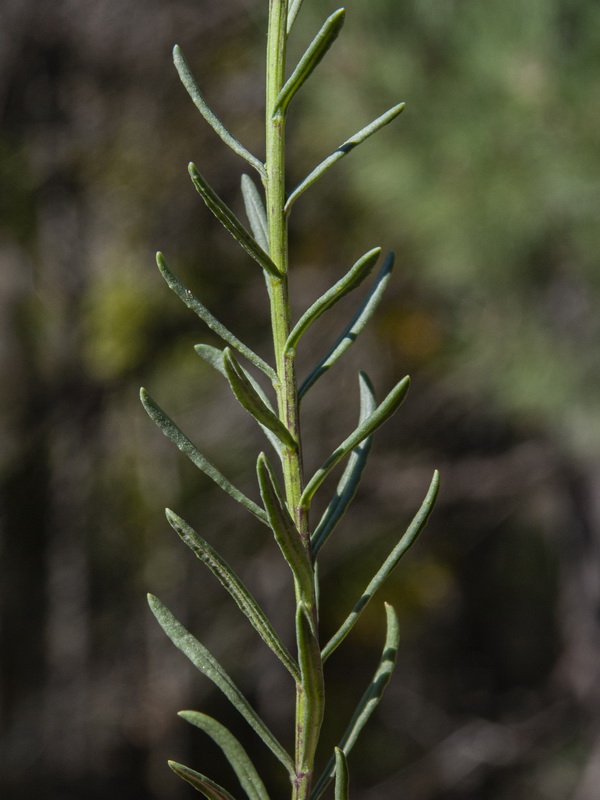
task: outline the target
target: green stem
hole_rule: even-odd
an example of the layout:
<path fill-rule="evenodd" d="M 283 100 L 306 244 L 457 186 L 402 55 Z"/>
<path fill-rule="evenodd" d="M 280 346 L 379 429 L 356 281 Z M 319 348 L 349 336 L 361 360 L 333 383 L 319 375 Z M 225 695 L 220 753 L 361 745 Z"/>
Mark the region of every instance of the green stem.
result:
<path fill-rule="evenodd" d="M 293 437 L 296 446 L 284 446 L 283 468 L 286 502 L 306 549 L 310 552 L 310 534 L 307 510 L 302 507 L 303 475 L 299 409 L 294 351 L 286 352 L 286 344 L 291 328 L 288 276 L 288 240 L 285 186 L 285 111 L 274 112 L 276 100 L 285 82 L 288 0 L 270 0 L 267 48 L 266 125 L 266 165 L 265 186 L 270 256 L 281 276 L 267 275 L 271 309 L 271 321 L 278 383 L 276 387 L 279 416 Z M 295 775 L 292 800 L 308 800 L 313 777 L 315 751 L 323 713 L 323 669 L 317 641 L 316 588 L 313 581 L 311 597 L 304 597 L 296 586 L 296 601 L 303 604 L 313 623 L 300 629 L 301 613 L 297 617 L 297 638 L 303 670 L 296 691 L 296 718 Z M 307 643 L 307 636 L 314 640 Z"/>

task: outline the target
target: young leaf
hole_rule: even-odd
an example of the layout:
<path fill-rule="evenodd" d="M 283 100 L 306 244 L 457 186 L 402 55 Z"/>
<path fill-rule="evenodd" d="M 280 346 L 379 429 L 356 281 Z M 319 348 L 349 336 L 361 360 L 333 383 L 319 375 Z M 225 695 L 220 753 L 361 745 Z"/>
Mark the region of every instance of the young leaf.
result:
<path fill-rule="evenodd" d="M 281 661 L 291 674 L 296 682 L 300 679 L 299 668 L 287 649 L 284 645 L 255 599 L 240 579 L 227 563 L 199 534 L 180 517 L 170 510 L 166 508 L 166 516 L 169 523 L 184 542 L 194 553 L 210 570 L 230 594 L 238 606 L 264 641 Z"/>
<path fill-rule="evenodd" d="M 286 82 L 276 99 L 272 114 L 273 118 L 279 115 L 285 115 L 290 102 L 299 89 L 310 76 L 316 67 L 330 48 L 341 30 L 345 17 L 345 9 L 341 8 L 330 15 L 327 19 L 305 52 L 292 74 Z"/>
<path fill-rule="evenodd" d="M 179 46 L 175 45 L 173 52 L 173 59 L 180 78 L 189 95 L 204 118 L 227 145 L 256 169 L 262 177 L 265 173 L 265 168 L 263 163 L 249 152 L 224 126 L 207 104 L 195 80 Z"/>
<path fill-rule="evenodd" d="M 278 380 L 275 370 L 245 345 L 209 312 L 206 308 L 180 280 L 170 269 L 162 253 L 158 252 L 156 256 L 157 265 L 161 274 L 169 287 L 185 305 L 193 311 L 210 328 L 231 347 L 235 349 L 243 355 L 253 364 L 268 376 L 274 384 Z"/>
<path fill-rule="evenodd" d="M 314 169 L 290 194 L 285 205 L 285 210 L 288 214 L 293 204 L 303 192 L 316 182 L 327 170 L 373 134 L 388 124 L 400 114 L 405 107 L 405 103 L 403 102 L 389 109 L 389 110 L 348 139 Z"/>
<path fill-rule="evenodd" d="M 193 786 L 197 790 L 203 794 L 209 800 L 236 800 L 231 794 L 223 788 L 203 775 L 188 767 L 173 761 L 169 761 L 167 765 L 178 775 Z"/>
<path fill-rule="evenodd" d="M 287 33 L 289 34 L 298 13 L 302 4 L 303 0 L 291 0 L 289 5 L 287 23 Z"/>
<path fill-rule="evenodd" d="M 270 429 L 284 445 L 293 450 L 297 449 L 298 444 L 286 426 L 262 399 L 228 347 L 223 352 L 223 363 L 226 375 L 235 396 L 241 405 L 262 425 Z"/>
<path fill-rule="evenodd" d="M 297 763 L 302 765 L 312 763 L 317 747 L 324 711 L 325 691 L 321 666 L 318 640 L 310 612 L 304 602 L 300 601 L 297 606 L 296 615 L 296 621 L 297 641 L 302 682 L 302 706 L 304 713 L 302 724 L 302 735 L 298 744 Z"/>
<path fill-rule="evenodd" d="M 197 669 L 209 678 L 223 693 L 245 719 L 263 741 L 286 768 L 291 776 L 294 771 L 294 766 L 291 758 L 250 705 L 228 674 L 214 657 L 173 615 L 154 595 L 148 595 L 149 605 L 157 620 L 171 641 L 184 653 Z"/>
<path fill-rule="evenodd" d="M 329 537 L 347 509 L 355 494 L 367 460 L 373 437 L 369 436 L 353 449 L 349 457 L 347 465 L 338 484 L 335 494 L 324 513 L 311 538 L 311 549 L 314 560 L 323 545 Z M 364 373 L 359 373 L 360 395 L 360 405 L 359 424 L 363 422 L 372 414 L 376 407 L 376 402 L 372 386 L 368 378 Z"/>
<path fill-rule="evenodd" d="M 335 793 L 334 800 L 348 800 L 349 794 L 349 780 L 347 760 L 343 751 L 338 747 L 334 747 L 335 757 Z"/>
<path fill-rule="evenodd" d="M 204 457 L 179 428 L 166 414 L 143 388 L 140 391 L 141 401 L 148 415 L 169 439 L 202 471 L 227 493 L 252 513 L 262 522 L 268 525 L 266 512 L 229 482 L 223 475 L 208 459 Z"/>
<path fill-rule="evenodd" d="M 248 175 L 243 174 L 241 180 L 241 188 L 247 217 L 254 237 L 259 245 L 265 252 L 269 252 L 269 247 L 268 226 L 266 212 L 259 192 L 255 184 Z"/>
<path fill-rule="evenodd" d="M 302 494 L 300 502 L 302 508 L 309 508 L 312 497 L 329 473 L 337 464 L 340 460 L 371 434 L 393 415 L 405 398 L 410 384 L 410 380 L 408 375 L 396 385 L 382 402 L 355 430 L 350 436 L 345 439 L 324 463 L 320 469 L 313 476 Z"/>
<path fill-rule="evenodd" d="M 223 351 L 218 348 L 205 344 L 199 344 L 194 346 L 195 351 L 203 360 L 209 364 L 227 379 L 227 375 L 223 361 Z M 283 457 L 282 446 L 279 438 L 267 427 L 259 422 L 263 431 L 281 460 Z M 243 370 L 246 377 L 265 405 L 272 410 L 272 406 L 270 401 L 260 385 L 246 370 Z"/>
<path fill-rule="evenodd" d="M 227 728 L 209 716 L 195 711 L 180 711 L 179 716 L 191 724 L 208 734 L 222 750 L 234 770 L 243 789 L 250 800 L 270 800 L 265 787 L 249 757 L 240 743 Z"/>
<path fill-rule="evenodd" d="M 303 382 L 297 392 L 300 400 L 314 384 L 344 353 L 354 342 L 367 323 L 378 305 L 389 282 L 394 263 L 394 256 L 391 252 L 386 258 L 369 292 L 351 320 L 325 356 L 319 362 Z"/>
<path fill-rule="evenodd" d="M 362 729 L 377 706 L 390 679 L 396 660 L 399 641 L 399 629 L 397 616 L 392 606 L 385 603 L 387 629 L 385 642 L 380 662 L 372 680 L 358 704 L 347 728 L 338 746 L 341 751 L 347 756 L 354 745 Z M 316 800 L 321 795 L 332 779 L 335 771 L 335 760 L 332 758 L 327 765 L 321 777 L 317 783 L 311 795 L 312 800 Z"/>
<path fill-rule="evenodd" d="M 324 294 L 304 313 L 291 332 L 286 342 L 285 347 L 286 352 L 295 349 L 299 340 L 309 327 L 324 313 L 331 308 L 340 300 L 359 285 L 370 273 L 381 252 L 379 247 L 371 250 L 360 258 L 346 274 L 330 289 Z"/>
<path fill-rule="evenodd" d="M 312 601 L 312 568 L 308 554 L 305 548 L 300 535 L 283 501 L 271 466 L 263 452 L 258 456 L 257 471 L 260 490 L 263 501 L 273 533 L 283 555 L 291 569 L 295 580 L 300 588 L 301 596 L 308 601 Z"/>
<path fill-rule="evenodd" d="M 350 614 L 323 650 L 322 654 L 323 660 L 327 659 L 349 633 L 360 615 L 375 593 L 387 578 L 404 554 L 416 540 L 419 534 L 425 526 L 433 508 L 439 489 L 439 474 L 436 469 L 426 496 L 419 510 L 393 550 L 366 588 Z"/>
<path fill-rule="evenodd" d="M 210 210 L 250 256 L 270 275 L 277 278 L 281 278 L 281 273 L 267 254 L 259 245 L 234 214 L 208 184 L 196 168 L 194 164 L 190 163 L 189 172 L 195 187 Z"/>

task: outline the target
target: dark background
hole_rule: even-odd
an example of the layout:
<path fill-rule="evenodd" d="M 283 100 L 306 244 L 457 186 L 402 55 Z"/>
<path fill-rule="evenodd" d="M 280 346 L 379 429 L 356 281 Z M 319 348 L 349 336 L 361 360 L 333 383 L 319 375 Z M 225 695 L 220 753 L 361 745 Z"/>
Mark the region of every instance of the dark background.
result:
<path fill-rule="evenodd" d="M 357 414 L 356 369 L 367 369 L 381 396 L 407 371 L 414 379 L 409 399 L 377 439 L 369 469 L 347 520 L 323 553 L 323 628 L 332 633 L 417 509 L 435 466 L 443 472 L 440 501 L 426 532 L 328 666 L 330 708 L 323 744 L 333 746 L 378 660 L 383 634 L 383 599 L 393 602 L 401 615 L 402 641 L 396 676 L 350 760 L 354 800 L 596 800 L 600 775 L 599 350 L 600 6 L 593 0 L 353 0 L 343 36 L 296 100 L 290 119 L 290 187 L 343 140 L 402 98 L 409 105 L 398 120 L 330 171 L 294 208 L 291 239 L 296 316 L 366 250 L 377 244 L 397 251 L 397 274 L 375 322 L 306 403 L 307 466 L 312 470 L 349 431 Z M 205 737 L 175 717 L 180 708 L 199 708 L 231 724 L 257 760 L 276 797 L 288 794 L 278 768 L 235 713 L 162 634 L 145 605 L 145 591 L 156 592 L 223 662 L 271 726 L 290 743 L 289 683 L 216 582 L 177 540 L 161 513 L 167 504 L 195 525 L 235 566 L 290 641 L 290 581 L 273 544 L 253 522 L 182 457 L 147 419 L 136 398 L 141 382 L 231 479 L 255 497 L 253 465 L 260 438 L 220 381 L 194 354 L 192 344 L 216 339 L 169 292 L 152 264 L 159 247 L 209 309 L 269 359 L 264 287 L 258 271 L 207 212 L 185 174 L 192 159 L 240 215 L 239 178 L 245 164 L 229 153 L 195 111 L 171 66 L 171 46 L 180 42 L 211 105 L 249 149 L 261 154 L 266 0 L 3 0 L 0 10 L 0 305 L 1 561 L 0 793 L 7 800 L 177 799 L 194 795 L 165 765 L 167 757 L 185 762 L 235 790 L 235 781 Z M 309 338 L 300 356 L 305 370 L 353 311 L 351 298 Z M 293 60 L 334 4 L 305 0 L 292 43 Z"/>

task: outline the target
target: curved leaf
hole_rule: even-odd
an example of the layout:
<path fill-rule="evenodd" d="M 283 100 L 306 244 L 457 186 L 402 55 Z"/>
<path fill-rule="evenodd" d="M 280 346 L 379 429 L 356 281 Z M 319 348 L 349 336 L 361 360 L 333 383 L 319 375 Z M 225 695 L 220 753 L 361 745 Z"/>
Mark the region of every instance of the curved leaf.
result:
<path fill-rule="evenodd" d="M 200 773 L 174 761 L 169 761 L 168 765 L 177 775 L 189 783 L 209 800 L 235 800 L 235 798 L 226 790 Z"/>
<path fill-rule="evenodd" d="M 337 648 L 352 628 L 360 615 L 375 593 L 387 578 L 404 554 L 416 540 L 419 534 L 425 526 L 433 508 L 439 489 L 439 474 L 436 469 L 426 496 L 420 508 L 407 529 L 380 569 L 369 583 L 351 613 L 323 650 L 322 654 L 323 660 L 327 659 L 332 652 Z"/>
<path fill-rule="evenodd" d="M 277 375 L 274 369 L 244 344 L 210 313 L 207 309 L 180 280 L 170 269 L 162 253 L 158 252 L 156 256 L 157 265 L 162 276 L 169 287 L 185 305 L 193 311 L 210 328 L 225 342 L 244 356 L 253 364 L 268 376 L 274 384 L 278 381 Z"/>
<path fill-rule="evenodd" d="M 402 102 L 393 107 L 348 139 L 314 169 L 290 194 L 285 205 L 285 210 L 288 214 L 293 204 L 303 192 L 316 182 L 327 170 L 365 140 L 388 124 L 400 114 L 405 107 L 406 103 Z"/>
<path fill-rule="evenodd" d="M 314 384 L 344 353 L 354 342 L 369 320 L 378 305 L 389 282 L 394 264 L 394 256 L 391 252 L 386 258 L 369 292 L 346 327 L 330 349 L 302 383 L 298 391 L 300 400 Z"/>
<path fill-rule="evenodd" d="M 302 508 L 309 508 L 312 497 L 327 476 L 340 460 L 391 417 L 402 403 L 408 391 L 410 380 L 408 375 L 396 385 L 382 402 L 355 430 L 350 436 L 345 439 L 324 463 L 320 469 L 313 476 L 302 494 L 300 502 Z"/>
<path fill-rule="evenodd" d="M 162 431 L 196 466 L 216 483 L 222 489 L 253 514 L 262 522 L 268 525 L 268 520 L 265 511 L 239 490 L 205 457 L 201 454 L 195 446 L 146 391 L 143 387 L 140 391 L 140 399 L 148 415 Z"/>
<path fill-rule="evenodd" d="M 268 253 L 269 249 L 269 243 L 268 226 L 266 212 L 259 192 L 255 184 L 249 176 L 244 174 L 241 179 L 241 188 L 246 212 L 251 229 L 255 239 L 261 248 Z"/>
<path fill-rule="evenodd" d="M 223 351 L 213 346 L 205 344 L 199 344 L 194 346 L 194 350 L 205 362 L 209 364 L 227 379 L 227 375 L 223 361 Z M 258 382 L 244 369 L 239 365 L 247 379 L 250 383 L 265 405 L 271 410 L 273 410 L 269 399 Z M 280 439 L 267 427 L 261 423 L 259 423 L 264 432 L 280 459 L 283 459 L 282 445 Z"/>
<path fill-rule="evenodd" d="M 183 84 L 194 103 L 204 118 L 219 136 L 232 150 L 243 158 L 258 171 L 261 176 L 265 176 L 265 168 L 263 163 L 249 152 L 227 129 L 210 108 L 207 104 L 195 80 L 179 46 L 175 45 L 173 51 L 173 58 L 176 69 Z"/>
<path fill-rule="evenodd" d="M 294 766 L 291 758 L 250 705 L 247 700 L 224 669 L 214 657 L 173 615 L 164 604 L 154 596 L 149 593 L 148 598 L 149 605 L 157 620 L 171 641 L 183 652 L 199 671 L 208 677 L 223 693 L 245 719 L 263 741 L 286 768 L 291 776 L 294 771 Z"/>
<path fill-rule="evenodd" d="M 227 379 L 235 396 L 241 405 L 262 425 L 270 429 L 282 443 L 293 450 L 297 450 L 298 444 L 286 426 L 260 396 L 228 347 L 223 352 L 223 363 Z"/>
<path fill-rule="evenodd" d="M 205 732 L 222 750 L 234 770 L 243 789 L 250 800 L 269 800 L 266 789 L 253 764 L 246 752 L 240 743 L 226 727 L 207 715 L 193 711 L 181 711 L 178 716 Z"/>
<path fill-rule="evenodd" d="M 297 763 L 303 765 L 309 764 L 313 762 L 318 743 L 324 712 L 325 694 L 322 665 L 317 635 L 310 610 L 304 602 L 300 601 L 297 606 L 296 615 L 296 629 L 300 668 L 302 676 L 302 691 L 298 701 L 298 709 L 302 723 L 302 734 L 297 743 Z"/>
<path fill-rule="evenodd" d="M 227 562 L 190 526 L 180 517 L 170 510 L 166 508 L 166 515 L 168 522 L 184 542 L 194 553 L 210 570 L 230 594 L 238 606 L 264 641 L 281 661 L 297 682 L 300 678 L 299 668 L 253 596 Z"/>
<path fill-rule="evenodd" d="M 277 278 L 281 278 L 281 273 L 271 259 L 259 245 L 234 214 L 208 184 L 193 163 L 189 164 L 189 172 L 194 185 L 207 206 L 217 218 L 249 255 L 269 274 Z"/>
<path fill-rule="evenodd" d="M 284 348 L 288 352 L 295 349 L 300 338 L 305 332 L 321 315 L 334 306 L 337 302 L 362 283 L 371 271 L 381 252 L 379 247 L 371 250 L 360 258 L 346 274 L 330 289 L 317 300 L 302 316 L 289 335 Z"/>
<path fill-rule="evenodd" d="M 337 486 L 335 494 L 326 509 L 311 538 L 311 549 L 314 560 L 323 545 L 327 540 L 344 514 L 355 494 L 365 466 L 372 443 L 372 436 L 369 436 L 358 445 L 351 452 L 345 469 Z M 372 386 L 366 374 L 362 373 L 359 375 L 360 395 L 360 405 L 359 424 L 366 420 L 376 408 L 376 402 Z"/>
<path fill-rule="evenodd" d="M 397 616 L 392 606 L 385 603 L 387 629 L 385 642 L 380 662 L 371 682 L 359 702 L 338 747 L 347 756 L 355 744 L 359 734 L 377 706 L 390 679 L 396 660 L 399 641 L 399 629 Z M 311 795 L 312 800 L 316 800 L 323 792 L 330 782 L 335 772 L 335 759 L 331 758 Z"/>
<path fill-rule="evenodd" d="M 345 9 L 340 8 L 328 17 L 319 31 L 307 49 L 289 78 L 284 85 L 275 101 L 272 116 L 285 115 L 290 102 L 300 88 L 310 76 L 330 48 L 340 32 L 345 20 Z"/>
<path fill-rule="evenodd" d="M 258 458 L 257 465 L 257 472 L 260 490 L 270 525 L 272 529 L 276 540 L 284 557 L 291 569 L 300 591 L 302 597 L 312 603 L 312 568 L 309 556 L 298 530 L 281 496 L 273 470 L 265 454 L 261 453 Z"/>

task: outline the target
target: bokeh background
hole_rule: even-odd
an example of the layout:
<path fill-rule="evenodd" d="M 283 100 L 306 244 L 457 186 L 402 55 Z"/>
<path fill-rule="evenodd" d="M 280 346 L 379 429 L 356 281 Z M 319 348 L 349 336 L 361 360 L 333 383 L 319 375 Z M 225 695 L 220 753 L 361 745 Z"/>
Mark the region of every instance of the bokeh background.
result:
<path fill-rule="evenodd" d="M 290 119 L 290 187 L 347 137 L 401 99 L 408 103 L 402 117 L 330 171 L 296 206 L 291 224 L 296 315 L 365 251 L 378 243 L 397 252 L 396 277 L 376 321 L 306 402 L 307 465 L 313 469 L 350 429 L 357 412 L 356 369 L 367 369 L 381 394 L 408 371 L 414 379 L 409 399 L 379 437 L 352 512 L 323 553 L 323 627 L 332 633 L 422 501 L 434 466 L 442 471 L 442 493 L 428 529 L 328 667 L 330 714 L 323 737 L 332 747 L 378 660 L 383 633 L 383 598 L 397 605 L 403 641 L 394 682 L 350 759 L 355 800 L 595 800 L 600 782 L 600 370 L 600 269 L 600 6 L 593 0 L 354 0 L 341 38 L 296 101 Z M 265 357 L 269 357 L 264 288 L 257 270 L 204 208 L 185 174 L 191 158 L 241 215 L 239 177 L 245 165 L 224 147 L 195 111 L 171 66 L 171 46 L 179 41 L 211 105 L 252 151 L 261 154 L 266 0 L 2 0 L 0 7 L 0 282 L 1 438 L 0 793 L 7 800 L 179 800 L 197 795 L 166 768 L 167 757 L 191 764 L 233 789 L 236 783 L 211 743 L 175 716 L 180 708 L 200 708 L 234 725 L 277 796 L 286 796 L 284 779 L 263 746 L 159 630 L 145 605 L 144 592 L 156 592 L 223 662 L 273 728 L 289 743 L 289 685 L 271 656 L 212 577 L 177 540 L 163 517 L 164 505 L 176 509 L 225 554 L 290 639 L 288 573 L 262 530 L 184 459 L 148 420 L 136 399 L 141 382 L 231 479 L 255 497 L 253 465 L 260 438 L 219 379 L 194 355 L 193 343 L 216 340 L 169 292 L 152 263 L 159 247 L 206 306 Z M 354 309 L 351 297 L 307 339 L 300 358 L 305 371 Z M 291 48 L 296 57 L 335 2 L 305 0 Z"/>

